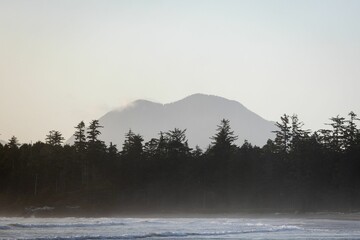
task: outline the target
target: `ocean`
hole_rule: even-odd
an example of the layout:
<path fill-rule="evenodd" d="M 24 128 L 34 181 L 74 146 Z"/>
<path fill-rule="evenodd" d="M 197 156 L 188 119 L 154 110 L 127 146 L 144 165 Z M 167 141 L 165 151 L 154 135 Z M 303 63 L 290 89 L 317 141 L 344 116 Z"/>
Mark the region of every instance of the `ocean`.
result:
<path fill-rule="evenodd" d="M 212 239 L 360 239 L 360 221 L 348 219 L 337 219 L 289 217 L 273 216 L 275 217 L 260 217 L 203 218 L 72 218 L 16 218 L 0 217 L 0 239 L 103 239 Z"/>

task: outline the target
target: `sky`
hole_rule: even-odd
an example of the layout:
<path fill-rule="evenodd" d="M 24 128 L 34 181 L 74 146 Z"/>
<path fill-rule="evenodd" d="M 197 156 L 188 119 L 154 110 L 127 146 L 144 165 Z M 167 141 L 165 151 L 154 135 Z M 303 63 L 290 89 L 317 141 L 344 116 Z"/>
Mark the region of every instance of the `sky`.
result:
<path fill-rule="evenodd" d="M 102 116 L 107 112 L 130 103 L 138 98 L 163 103 L 173 102 L 195 93 L 212 94 L 241 102 L 246 107 L 266 119 L 277 121 L 283 113 L 291 114 L 296 113 L 309 129 L 316 130 L 322 128 L 329 118 L 339 114 L 345 116 L 351 111 L 360 114 L 360 1 L 335 0 L 251 0 L 247 1 L 213 0 L 151 0 L 112 1 L 70 0 L 37 1 L 0 0 L 0 139 L 7 140 L 14 135 L 23 143 L 43 141 L 50 130 L 59 130 L 66 139 L 74 133 L 74 126 L 83 120 L 87 123 Z"/>

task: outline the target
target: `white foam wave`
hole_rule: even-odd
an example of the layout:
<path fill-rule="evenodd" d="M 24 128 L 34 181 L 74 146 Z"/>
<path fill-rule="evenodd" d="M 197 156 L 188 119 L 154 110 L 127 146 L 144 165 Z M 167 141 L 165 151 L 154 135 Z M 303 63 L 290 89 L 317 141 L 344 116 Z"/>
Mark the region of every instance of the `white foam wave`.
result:
<path fill-rule="evenodd" d="M 98 227 L 117 226 L 121 226 L 125 225 L 125 223 L 119 222 L 99 222 L 95 223 L 75 223 L 55 224 L 27 224 L 13 223 L 8 225 L 7 227 L 26 228 L 72 228 L 91 227 Z"/>
<path fill-rule="evenodd" d="M 92 240 L 103 239 L 127 239 L 131 240 L 131 239 L 164 238 L 171 238 L 206 237 L 213 237 L 220 236 L 224 237 L 230 235 L 238 235 L 252 233 L 264 233 L 284 231 L 300 230 L 301 228 L 295 226 L 283 225 L 282 226 L 278 226 L 267 229 L 258 230 L 260 229 L 240 231 L 230 231 L 208 232 L 159 232 L 140 234 L 133 234 L 117 236 L 99 236 L 101 235 L 93 236 L 88 236 L 90 235 L 82 236 L 59 237 L 47 238 L 36 238 L 39 240 L 51 239 L 52 240 L 79 240 L 88 239 Z"/>

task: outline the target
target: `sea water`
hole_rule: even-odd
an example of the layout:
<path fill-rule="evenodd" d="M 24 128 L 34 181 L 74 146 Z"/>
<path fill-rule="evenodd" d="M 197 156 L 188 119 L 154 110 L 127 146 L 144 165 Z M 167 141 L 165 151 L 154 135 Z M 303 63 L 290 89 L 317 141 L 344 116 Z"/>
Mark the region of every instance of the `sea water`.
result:
<path fill-rule="evenodd" d="M 323 219 L 305 218 L 273 217 L 259 218 L 244 218 L 240 217 L 224 218 L 10 218 L 2 217 L 0 220 L 0 239 L 360 239 L 360 221 L 356 220 Z"/>

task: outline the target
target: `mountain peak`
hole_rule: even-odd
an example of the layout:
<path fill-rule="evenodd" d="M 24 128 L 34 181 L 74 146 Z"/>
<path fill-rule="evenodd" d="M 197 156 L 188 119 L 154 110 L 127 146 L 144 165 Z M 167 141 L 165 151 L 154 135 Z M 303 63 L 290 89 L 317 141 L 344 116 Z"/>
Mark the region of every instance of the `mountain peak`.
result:
<path fill-rule="evenodd" d="M 212 97 L 216 97 L 218 96 L 208 94 L 198 93 L 194 93 L 196 94 L 192 94 L 184 98 L 184 99 L 193 98 L 201 98 Z"/>
<path fill-rule="evenodd" d="M 222 99 L 223 100 L 232 101 L 225 98 L 219 96 L 208 94 L 196 93 L 191 95 L 190 95 L 178 101 L 193 100 L 191 101 L 198 100 L 205 100 L 203 99 L 210 100 L 208 99 L 218 100 Z"/>
<path fill-rule="evenodd" d="M 137 100 L 136 100 L 132 103 L 135 104 L 139 104 L 137 105 L 141 104 L 145 104 L 143 105 L 148 104 L 160 104 L 158 103 L 143 99 L 139 99 Z"/>

